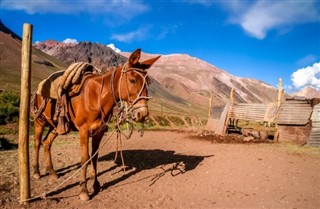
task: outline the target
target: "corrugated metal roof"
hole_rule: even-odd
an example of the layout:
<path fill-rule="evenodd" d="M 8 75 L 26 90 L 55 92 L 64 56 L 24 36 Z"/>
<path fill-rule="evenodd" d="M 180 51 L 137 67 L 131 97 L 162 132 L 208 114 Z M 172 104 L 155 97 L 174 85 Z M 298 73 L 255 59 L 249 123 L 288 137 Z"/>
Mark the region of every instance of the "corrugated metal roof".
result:
<path fill-rule="evenodd" d="M 287 100 L 282 103 L 280 107 L 276 121 L 278 124 L 289 125 L 305 125 L 309 122 L 312 111 L 311 104 L 307 101 Z"/>

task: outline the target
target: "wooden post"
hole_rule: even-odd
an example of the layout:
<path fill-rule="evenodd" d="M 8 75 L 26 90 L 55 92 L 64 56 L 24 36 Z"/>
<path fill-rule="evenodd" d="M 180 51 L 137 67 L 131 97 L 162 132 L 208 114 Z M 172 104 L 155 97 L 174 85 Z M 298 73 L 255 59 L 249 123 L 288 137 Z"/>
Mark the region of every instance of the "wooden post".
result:
<path fill-rule="evenodd" d="M 227 109 L 226 116 L 224 123 L 222 135 L 225 135 L 227 131 L 228 123 L 229 125 L 230 115 L 230 111 L 232 110 L 234 101 L 234 90 L 236 89 L 232 88 L 230 91 L 229 100 L 230 98 L 229 104 L 227 104 L 225 108 Z"/>
<path fill-rule="evenodd" d="M 20 101 L 19 124 L 19 150 L 19 158 L 20 192 L 20 202 L 25 202 L 30 196 L 30 183 L 29 156 L 29 122 L 30 100 L 30 94 L 31 86 L 30 88 L 31 66 L 31 58 L 32 36 L 32 25 L 25 23 L 23 26 L 22 51 L 21 52 L 21 92 Z"/>
<path fill-rule="evenodd" d="M 284 91 L 282 85 L 282 78 L 279 78 L 278 83 L 278 91 L 277 106 L 277 111 L 278 113 L 283 99 Z M 274 141 L 277 141 L 279 137 L 279 130 L 278 125 L 276 122 L 275 128 L 276 130 L 274 134 Z"/>
<path fill-rule="evenodd" d="M 212 105 L 213 96 L 212 92 L 210 95 L 209 102 L 208 115 L 208 121 L 211 117 Z"/>
<path fill-rule="evenodd" d="M 278 83 L 278 94 L 277 103 L 277 107 L 279 110 L 282 100 L 283 94 L 282 79 L 283 78 L 279 78 Z"/>
<path fill-rule="evenodd" d="M 234 90 L 236 89 L 232 88 L 230 91 L 230 96 L 229 94 L 230 98 L 230 102 L 232 106 L 234 103 Z"/>

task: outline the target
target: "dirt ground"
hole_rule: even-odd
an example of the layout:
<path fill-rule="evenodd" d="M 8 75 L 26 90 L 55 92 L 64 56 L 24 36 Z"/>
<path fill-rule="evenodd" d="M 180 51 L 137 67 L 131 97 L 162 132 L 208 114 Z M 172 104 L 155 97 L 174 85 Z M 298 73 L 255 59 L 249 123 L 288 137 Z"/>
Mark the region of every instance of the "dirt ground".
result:
<path fill-rule="evenodd" d="M 170 209 L 181 208 L 187 209 L 224 208 L 250 208 L 254 209 L 265 208 L 315 209 L 320 207 L 320 149 L 270 143 L 239 143 L 239 137 L 222 138 L 197 134 L 193 132 L 146 131 L 142 139 L 136 131 L 130 140 L 124 140 L 123 151 L 124 160 L 127 167 L 126 171 L 121 171 L 121 160 L 114 162 L 114 158 L 116 143 L 116 136 L 112 137 L 100 151 L 98 166 L 98 178 L 102 187 L 98 194 L 91 194 L 91 200 L 84 202 L 80 201 L 79 196 L 78 175 L 67 182 L 55 191 L 49 194 L 46 200 L 39 199 L 33 201 L 26 205 L 19 204 L 18 155 L 17 150 L 0 151 L 0 208 L 30 208 L 34 209 L 45 208 L 66 208 L 95 209 L 106 208 L 121 209 L 166 208 Z M 58 185 L 70 176 L 80 167 L 79 144 L 76 134 L 63 137 L 57 137 L 52 149 L 54 167 L 58 171 L 59 179 L 54 183 L 48 183 L 48 176 L 43 176 L 39 181 L 31 180 L 31 187 L 32 196 L 36 196 L 49 191 Z M 32 164 L 34 154 L 33 149 L 29 150 Z M 89 185 L 90 192 L 92 192 L 91 184 L 90 180 Z"/>

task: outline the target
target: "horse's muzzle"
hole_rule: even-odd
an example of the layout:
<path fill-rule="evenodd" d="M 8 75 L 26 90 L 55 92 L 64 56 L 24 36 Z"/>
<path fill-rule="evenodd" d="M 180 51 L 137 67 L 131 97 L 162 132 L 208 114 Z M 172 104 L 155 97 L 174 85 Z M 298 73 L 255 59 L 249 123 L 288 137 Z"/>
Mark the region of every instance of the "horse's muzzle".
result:
<path fill-rule="evenodd" d="M 142 106 L 132 107 L 134 108 L 132 112 L 132 119 L 136 122 L 143 122 L 148 115 L 148 107 L 145 105 L 140 105 Z"/>

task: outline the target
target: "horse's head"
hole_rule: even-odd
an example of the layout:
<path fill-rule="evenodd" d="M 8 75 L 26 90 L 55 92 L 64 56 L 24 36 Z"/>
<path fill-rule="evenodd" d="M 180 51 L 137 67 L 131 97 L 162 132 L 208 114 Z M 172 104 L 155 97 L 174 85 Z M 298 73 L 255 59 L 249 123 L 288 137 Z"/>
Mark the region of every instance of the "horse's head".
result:
<path fill-rule="evenodd" d="M 130 56 L 128 61 L 122 67 L 121 74 L 119 82 L 119 95 L 120 99 L 127 102 L 130 111 L 132 115 L 132 119 L 137 122 L 140 122 L 144 120 L 148 114 L 148 107 L 147 103 L 150 97 L 148 97 L 148 91 L 147 87 L 149 83 L 149 79 L 147 75 L 147 69 L 150 68 L 155 61 L 161 57 L 159 56 L 155 57 L 144 61 L 140 63 L 139 61 L 141 54 L 141 49 L 136 49 Z"/>

